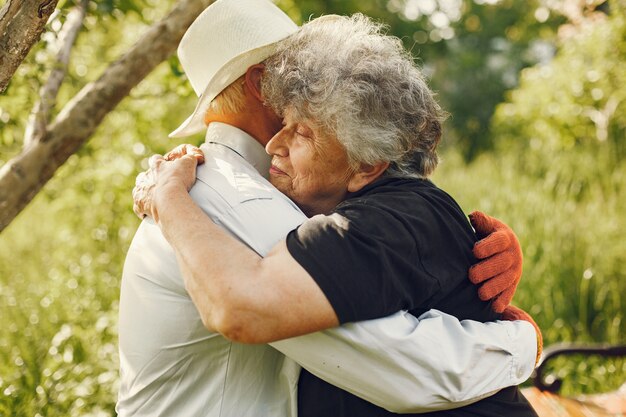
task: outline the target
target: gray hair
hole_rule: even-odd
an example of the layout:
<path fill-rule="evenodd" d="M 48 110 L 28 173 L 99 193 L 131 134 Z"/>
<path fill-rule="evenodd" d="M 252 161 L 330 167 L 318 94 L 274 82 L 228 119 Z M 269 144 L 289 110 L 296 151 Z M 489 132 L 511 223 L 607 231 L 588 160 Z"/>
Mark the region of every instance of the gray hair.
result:
<path fill-rule="evenodd" d="M 445 117 L 412 57 L 403 47 L 399 39 L 385 34 L 383 26 L 360 14 L 350 16 L 327 16 L 313 20 L 283 42 L 278 53 L 267 60 L 261 89 L 268 105 L 281 114 L 288 108 L 294 110 L 298 116 L 312 119 L 324 132 L 334 135 L 346 149 L 350 163 L 354 166 L 384 162 L 391 163 L 385 175 L 393 176 L 425 178 L 433 172 L 438 162 L 436 149 L 441 137 L 441 124 Z"/>

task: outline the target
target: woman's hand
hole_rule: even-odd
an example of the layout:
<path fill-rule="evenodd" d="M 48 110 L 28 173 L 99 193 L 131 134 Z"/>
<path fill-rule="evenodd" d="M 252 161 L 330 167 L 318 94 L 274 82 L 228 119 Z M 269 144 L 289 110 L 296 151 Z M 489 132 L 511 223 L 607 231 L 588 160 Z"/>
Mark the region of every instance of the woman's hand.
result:
<path fill-rule="evenodd" d="M 149 169 L 137 175 L 136 184 L 133 190 L 133 210 L 138 217 L 143 218 L 149 216 L 158 222 L 157 196 L 163 197 L 167 195 L 168 187 L 184 187 L 187 192 L 194 184 L 196 176 L 196 166 L 204 162 L 204 155 L 200 149 L 192 145 L 184 144 L 175 148 L 164 156 L 154 154 L 149 161 Z"/>

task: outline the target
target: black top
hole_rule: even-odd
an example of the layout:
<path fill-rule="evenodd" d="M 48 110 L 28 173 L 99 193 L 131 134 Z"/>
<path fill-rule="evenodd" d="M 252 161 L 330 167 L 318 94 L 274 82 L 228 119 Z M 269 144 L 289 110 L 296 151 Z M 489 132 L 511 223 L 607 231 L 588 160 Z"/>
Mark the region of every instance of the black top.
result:
<path fill-rule="evenodd" d="M 384 317 L 403 309 L 408 310 L 417 316 L 433 307 L 462 319 L 488 321 L 497 319 L 498 315 L 492 311 L 489 304 L 479 300 L 475 286 L 467 279 L 467 272 L 475 260 L 471 251 L 476 237 L 464 213 L 452 198 L 429 181 L 421 180 L 385 178 L 369 185 L 343 202 L 328 216 L 315 216 L 287 236 L 287 246 L 291 255 L 313 277 L 332 305 L 341 323 Z M 298 417 L 366 417 L 395 415 L 329 384 L 303 370 L 300 377 L 298 392 Z M 537 416 L 516 388 L 509 388 L 470 406 L 431 414 L 439 416 L 509 416 L 514 417 Z"/>

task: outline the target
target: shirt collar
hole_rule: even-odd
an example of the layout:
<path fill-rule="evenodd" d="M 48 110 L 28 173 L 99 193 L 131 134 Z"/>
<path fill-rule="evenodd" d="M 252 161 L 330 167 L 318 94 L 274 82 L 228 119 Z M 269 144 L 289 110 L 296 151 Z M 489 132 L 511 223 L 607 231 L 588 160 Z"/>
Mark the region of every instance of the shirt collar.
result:
<path fill-rule="evenodd" d="M 219 122 L 211 122 L 208 126 L 205 138 L 205 143 L 215 143 L 220 144 L 229 148 L 241 156 L 257 170 L 262 175 L 268 179 L 271 159 L 265 151 L 264 147 L 250 135 L 242 130 L 234 126 Z"/>

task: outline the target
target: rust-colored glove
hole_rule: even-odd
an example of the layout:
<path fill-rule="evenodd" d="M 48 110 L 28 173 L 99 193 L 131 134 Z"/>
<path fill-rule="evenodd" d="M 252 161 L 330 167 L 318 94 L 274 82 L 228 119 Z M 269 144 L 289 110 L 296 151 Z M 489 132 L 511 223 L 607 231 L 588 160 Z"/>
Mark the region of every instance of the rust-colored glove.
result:
<path fill-rule="evenodd" d="M 527 312 L 519 308 L 512 305 L 508 305 L 503 311 L 501 316 L 501 320 L 513 321 L 518 320 L 522 320 L 530 322 L 534 327 L 536 332 L 537 338 L 537 355 L 535 365 L 539 362 L 543 348 L 543 340 L 541 331 L 537 324 Z"/>
<path fill-rule="evenodd" d="M 482 284 L 478 290 L 479 298 L 485 301 L 493 299 L 492 307 L 495 312 L 501 313 L 510 304 L 522 274 L 523 254 L 518 240 L 512 229 L 500 221 L 481 212 L 477 211 L 469 215 L 470 221 L 480 239 L 475 245 L 473 249 L 474 256 L 481 261 L 470 268 L 469 275 L 471 282 L 477 285 Z"/>

